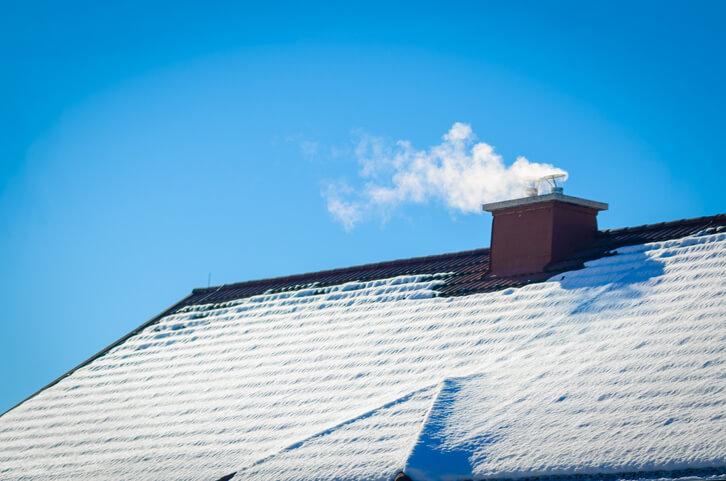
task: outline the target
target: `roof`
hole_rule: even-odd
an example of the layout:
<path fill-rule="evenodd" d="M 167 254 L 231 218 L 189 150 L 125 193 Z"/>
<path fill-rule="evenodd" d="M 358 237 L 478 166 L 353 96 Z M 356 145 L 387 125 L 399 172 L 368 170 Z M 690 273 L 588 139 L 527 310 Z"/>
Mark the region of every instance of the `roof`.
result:
<path fill-rule="evenodd" d="M 480 250 L 196 290 L 192 295 L 0 418 L 0 479 L 393 479 L 401 470 L 414 480 L 544 477 L 562 479 L 589 477 L 610 479 L 726 476 L 726 313 L 723 303 L 726 286 L 726 215 L 601 233 L 595 246 L 552 268 L 547 279 L 490 279 L 486 274 L 487 250 Z"/>

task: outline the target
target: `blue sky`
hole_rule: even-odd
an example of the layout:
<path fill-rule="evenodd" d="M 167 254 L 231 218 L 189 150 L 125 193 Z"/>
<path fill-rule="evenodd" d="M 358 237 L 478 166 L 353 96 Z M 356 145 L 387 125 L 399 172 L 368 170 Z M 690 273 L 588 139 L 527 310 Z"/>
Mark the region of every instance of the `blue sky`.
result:
<path fill-rule="evenodd" d="M 373 139 L 395 153 L 395 142 L 404 139 L 421 152 L 440 143 L 455 122 L 469 124 L 478 141 L 489 143 L 509 166 L 519 155 L 569 171 L 566 193 L 611 203 L 609 211 L 599 215 L 602 229 L 724 213 L 722 144 L 725 76 L 726 8 L 722 2 L 523 2 L 505 6 L 485 3 L 412 3 L 275 4 L 152 2 L 72 2 L 3 2 L 0 23 L 0 298 L 2 309 L 0 345 L 0 413 L 200 286 L 224 283 L 488 246 L 490 231 L 489 215 L 460 212 L 434 196 L 421 203 L 405 203 L 371 213 L 348 231 L 329 214 L 324 194 L 330 185 L 365 186 L 356 150 L 362 139 Z"/>

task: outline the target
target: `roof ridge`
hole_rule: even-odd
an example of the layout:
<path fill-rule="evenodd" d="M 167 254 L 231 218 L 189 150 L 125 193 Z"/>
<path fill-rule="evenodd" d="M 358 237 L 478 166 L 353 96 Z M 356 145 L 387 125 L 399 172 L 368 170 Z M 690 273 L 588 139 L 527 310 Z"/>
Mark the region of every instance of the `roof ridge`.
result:
<path fill-rule="evenodd" d="M 726 225 L 726 214 L 718 214 L 710 216 L 705 216 L 693 218 L 687 218 L 670 221 L 665 221 L 657 223 L 638 225 L 640 226 L 625 227 L 613 229 L 606 229 L 598 231 L 602 234 L 613 234 L 631 232 L 641 230 L 649 230 L 653 229 L 686 224 L 686 225 L 699 224 L 714 220 L 721 221 Z"/>
<path fill-rule="evenodd" d="M 272 459 L 285 453 L 301 447 L 308 442 L 323 437 L 332 433 L 339 429 L 354 423 L 368 418 L 383 410 L 408 401 L 416 395 L 424 393 L 429 390 L 435 390 L 442 382 L 435 383 L 431 383 L 417 389 L 400 394 L 393 399 L 366 410 L 326 428 L 319 430 L 264 457 L 256 460 L 238 469 L 234 474 L 238 474 L 267 462 Z"/>
<path fill-rule="evenodd" d="M 277 284 L 289 282 L 296 280 L 312 280 L 313 276 L 320 277 L 346 273 L 354 271 L 359 272 L 371 271 L 387 267 L 403 266 L 423 263 L 427 263 L 438 260 L 445 260 L 452 257 L 467 256 L 474 256 L 486 254 L 490 247 L 469 250 L 409 258 L 398 259 L 357 265 L 345 267 L 322 270 L 284 276 L 264 278 L 214 286 L 193 289 L 192 294 L 197 295 L 215 291 L 233 289 L 244 287 L 258 286 L 268 284 Z"/>
<path fill-rule="evenodd" d="M 290 285 L 299 282 L 309 284 L 320 280 L 324 282 L 326 278 L 353 272 L 363 274 L 385 268 L 403 267 L 419 264 L 426 264 L 458 257 L 481 256 L 488 254 L 490 247 L 476 249 L 385 261 L 295 274 L 291 275 L 256 279 L 215 286 L 196 288 L 192 289 L 192 295 L 196 296 L 245 288 L 286 285 Z M 644 232 L 671 227 L 699 224 L 709 225 L 713 223 L 726 225 L 726 214 L 716 214 L 716 215 L 662 222 L 637 226 L 600 230 L 599 235 L 608 237 L 637 232 Z M 337 282 L 329 280 L 327 282 L 337 283 Z M 197 299 L 194 303 L 198 303 Z"/>

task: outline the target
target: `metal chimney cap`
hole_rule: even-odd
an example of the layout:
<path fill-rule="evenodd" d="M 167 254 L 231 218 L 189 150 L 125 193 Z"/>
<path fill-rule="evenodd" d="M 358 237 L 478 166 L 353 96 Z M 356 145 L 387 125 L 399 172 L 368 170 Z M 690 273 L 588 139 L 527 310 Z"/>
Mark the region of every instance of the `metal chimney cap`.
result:
<path fill-rule="evenodd" d="M 566 195 L 559 193 L 548 194 L 528 197 L 485 204 L 482 205 L 482 211 L 493 212 L 514 207 L 530 205 L 551 201 L 557 201 L 590 208 L 600 211 L 607 210 L 609 207 L 607 203 L 598 202 Z"/>

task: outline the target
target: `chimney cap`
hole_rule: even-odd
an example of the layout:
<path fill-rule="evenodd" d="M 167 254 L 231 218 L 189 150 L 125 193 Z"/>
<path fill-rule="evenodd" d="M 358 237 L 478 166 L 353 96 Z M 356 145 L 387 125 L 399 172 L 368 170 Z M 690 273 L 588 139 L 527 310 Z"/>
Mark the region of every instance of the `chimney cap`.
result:
<path fill-rule="evenodd" d="M 485 204 L 482 205 L 482 211 L 493 212 L 510 208 L 535 204 L 550 201 L 557 201 L 590 208 L 600 211 L 604 210 L 608 210 L 609 207 L 607 203 L 598 202 L 566 195 L 559 193 L 551 193 L 542 195 L 521 198 Z"/>

